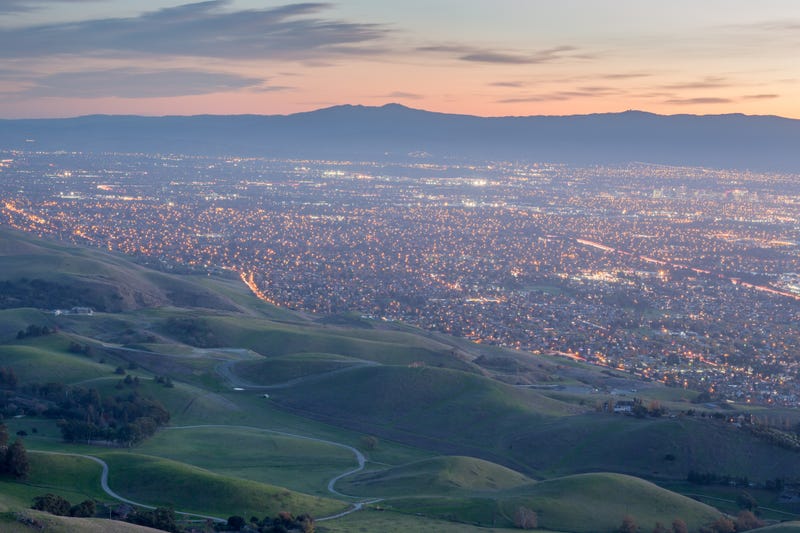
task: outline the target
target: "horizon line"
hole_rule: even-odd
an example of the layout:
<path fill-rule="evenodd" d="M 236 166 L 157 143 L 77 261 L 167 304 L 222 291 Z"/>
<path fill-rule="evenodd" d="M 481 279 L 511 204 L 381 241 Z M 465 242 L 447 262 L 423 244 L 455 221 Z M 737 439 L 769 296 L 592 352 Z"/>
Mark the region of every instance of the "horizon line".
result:
<path fill-rule="evenodd" d="M 166 114 L 160 115 L 136 114 L 92 113 L 88 114 L 64 116 L 24 117 L 0 117 L 4 121 L 41 120 L 69 120 L 93 117 L 126 117 L 149 118 L 185 118 L 208 117 L 289 117 L 337 109 L 352 108 L 371 109 L 402 108 L 407 110 L 439 115 L 491 119 L 557 118 L 586 117 L 605 115 L 622 115 L 630 113 L 649 115 L 660 117 L 717 117 L 732 116 L 772 118 L 795 121 L 799 118 L 770 114 L 749 114 L 740 112 L 718 113 L 680 113 L 666 114 L 637 109 L 628 109 L 624 111 L 601 111 L 590 113 L 562 114 L 503 115 L 481 115 L 465 113 L 451 113 L 408 106 L 397 102 L 389 102 L 378 105 L 352 104 L 338 104 L 292 113 L 242 113 L 226 114 L 208 113 L 186 114 Z"/>

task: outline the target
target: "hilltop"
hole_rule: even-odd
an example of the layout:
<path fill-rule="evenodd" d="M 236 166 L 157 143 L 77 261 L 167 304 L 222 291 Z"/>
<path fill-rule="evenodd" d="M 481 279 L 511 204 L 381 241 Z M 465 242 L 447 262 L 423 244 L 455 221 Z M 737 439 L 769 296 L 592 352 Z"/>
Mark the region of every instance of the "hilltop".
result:
<path fill-rule="evenodd" d="M 134 152 L 321 159 L 404 160 L 421 156 L 431 160 L 462 159 L 544 161 L 579 165 L 620 163 L 639 161 L 661 164 L 797 172 L 800 168 L 795 148 L 800 142 L 800 121 L 772 116 L 718 115 L 659 115 L 636 111 L 617 113 L 565 116 L 484 117 L 437 113 L 409 108 L 395 103 L 379 107 L 345 105 L 290 115 L 186 116 L 145 117 L 96 115 L 65 119 L 0 120 L 0 144 L 7 149 L 47 151 Z"/>

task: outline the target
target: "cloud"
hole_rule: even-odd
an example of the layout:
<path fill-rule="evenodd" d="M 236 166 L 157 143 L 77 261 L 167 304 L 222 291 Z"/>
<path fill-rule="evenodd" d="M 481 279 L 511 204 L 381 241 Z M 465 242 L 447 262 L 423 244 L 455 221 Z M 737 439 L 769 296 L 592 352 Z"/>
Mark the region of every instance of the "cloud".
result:
<path fill-rule="evenodd" d="M 231 4 L 229 0 L 210 0 L 147 12 L 135 17 L 98 19 L 75 22 L 0 29 L 0 57 L 32 58 L 59 54 L 117 56 L 130 53 L 239 59 L 293 58 L 302 59 L 353 53 L 376 54 L 376 45 L 389 31 L 383 26 L 320 18 L 319 13 L 331 7 L 325 3 L 297 3 L 272 8 L 229 11 L 221 9 Z"/>
<path fill-rule="evenodd" d="M 743 96 L 744 99 L 751 100 L 758 100 L 773 99 L 778 98 L 781 96 L 778 94 L 756 94 L 752 95 L 747 95 Z"/>
<path fill-rule="evenodd" d="M 732 86 L 732 84 L 724 78 L 718 77 L 707 77 L 703 79 L 691 82 L 686 82 L 663 85 L 662 88 L 674 90 L 699 89 L 719 88 Z"/>
<path fill-rule="evenodd" d="M 386 96 L 390 98 L 395 98 L 408 99 L 419 100 L 424 98 L 424 96 L 420 94 L 400 91 L 395 91 L 390 93 Z"/>
<path fill-rule="evenodd" d="M 600 78 L 605 79 L 632 79 L 649 77 L 653 75 L 649 73 L 613 73 L 599 76 Z"/>
<path fill-rule="evenodd" d="M 724 104 L 733 103 L 734 101 L 728 98 L 710 97 L 700 97 L 696 98 L 675 98 L 664 101 L 665 104 L 680 105 L 697 105 L 720 104 Z"/>
<path fill-rule="evenodd" d="M 97 2 L 101 0 L 3 0 L 0 4 L 0 14 L 7 13 L 19 13 L 28 12 L 43 8 L 46 4 L 69 3 L 80 3 Z"/>
<path fill-rule="evenodd" d="M 507 81 L 509 82 L 494 82 L 488 85 L 496 87 L 515 88 L 522 88 L 526 86 L 523 82 Z"/>
<path fill-rule="evenodd" d="M 494 64 L 529 65 L 546 63 L 569 59 L 589 59 L 589 55 L 577 53 L 578 49 L 572 46 L 560 46 L 539 50 L 531 53 L 502 51 L 458 45 L 434 45 L 419 47 L 415 51 L 430 53 L 443 53 L 453 55 L 459 60 L 469 62 Z"/>
<path fill-rule="evenodd" d="M 620 94 L 624 92 L 616 88 L 599 86 L 597 87 L 581 87 L 571 90 L 559 91 L 548 93 L 539 94 L 514 97 L 498 100 L 497 103 L 508 104 L 556 101 L 564 101 L 583 98 L 592 98 Z"/>
<path fill-rule="evenodd" d="M 253 87 L 257 88 L 265 82 L 261 79 L 243 77 L 232 74 L 191 70 L 159 70 L 114 69 L 98 71 L 81 71 L 53 74 L 36 80 L 35 84 L 23 92 L 22 96 L 37 97 L 87 98 L 117 97 L 122 98 L 147 98 L 195 95 L 224 92 Z M 269 90 L 268 86 L 258 90 Z"/>

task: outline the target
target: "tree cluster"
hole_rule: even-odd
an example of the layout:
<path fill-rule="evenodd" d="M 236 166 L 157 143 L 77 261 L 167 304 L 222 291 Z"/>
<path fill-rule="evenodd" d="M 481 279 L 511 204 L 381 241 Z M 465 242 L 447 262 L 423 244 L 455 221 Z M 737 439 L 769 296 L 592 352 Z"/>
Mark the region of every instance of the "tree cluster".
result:
<path fill-rule="evenodd" d="M 0 367 L 0 389 L 13 390 L 17 388 L 18 383 L 18 379 L 13 369 L 9 367 Z"/>
<path fill-rule="evenodd" d="M 190 345 L 205 348 L 210 348 L 219 347 L 220 345 L 208 322 L 204 319 L 200 318 L 186 317 L 170 317 L 166 322 L 164 330 L 169 334 Z"/>
<path fill-rule="evenodd" d="M 749 487 L 749 479 L 746 477 L 739 477 L 727 475 L 723 475 L 710 472 L 701 472 L 693 470 L 690 470 L 687 475 L 687 481 L 694 484 L 701 485 L 731 485 L 745 487 Z"/>
<path fill-rule="evenodd" d="M 312 533 L 316 530 L 313 518 L 307 514 L 302 514 L 296 517 L 285 511 L 283 511 L 273 518 L 267 517 L 260 521 L 257 517 L 251 517 L 249 525 L 242 516 L 232 516 L 228 519 L 227 523 L 218 525 L 216 529 L 219 531 L 249 531 L 261 533 Z"/>
<path fill-rule="evenodd" d="M 7 410 L 13 407 L 18 411 L 20 405 L 28 406 L 28 410 L 52 419 L 58 419 L 63 439 L 68 442 L 99 440 L 109 441 L 129 445 L 137 443 L 151 436 L 160 427 L 166 424 L 170 418 L 169 412 L 159 401 L 140 395 L 136 390 L 123 394 L 102 396 L 96 389 L 77 386 L 68 386 L 62 383 L 51 382 L 43 384 L 28 384 L 20 387 L 16 396 L 0 395 L 0 408 Z"/>
<path fill-rule="evenodd" d="M 16 337 L 19 340 L 27 338 L 32 338 L 50 335 L 56 331 L 46 326 L 42 326 L 31 324 L 24 330 L 19 330 Z"/>
<path fill-rule="evenodd" d="M 153 435 L 158 428 L 166 424 L 170 418 L 169 413 L 163 405 L 156 400 L 142 396 L 136 391 L 121 395 L 101 397 L 95 389 L 72 388 L 72 394 L 67 394 L 65 399 L 59 402 L 58 406 L 44 414 L 58 419 L 63 439 L 68 442 L 103 440 L 116 442 L 127 445 L 135 444 Z"/>
<path fill-rule="evenodd" d="M 670 527 L 668 527 L 659 522 L 656 523 L 651 533 L 688 533 L 688 528 L 685 522 L 680 519 L 674 519 Z M 637 533 L 641 531 L 634 517 L 630 515 L 625 515 L 620 526 L 617 530 L 620 533 Z"/>
<path fill-rule="evenodd" d="M 89 306 L 102 311 L 106 310 L 104 301 L 93 294 L 86 287 L 82 287 L 76 284 L 63 284 L 40 279 L 32 279 L 22 278 L 16 281 L 0 281 L 0 309 L 5 309 L 23 307 L 30 307 L 44 309 L 70 308 L 78 306 Z"/>
<path fill-rule="evenodd" d="M 23 443 L 20 439 L 16 439 L 10 447 L 8 444 L 8 432 L 6 424 L 0 423 L 0 474 L 5 475 L 9 475 L 18 480 L 25 479 L 29 475 L 30 466 L 26 450 Z"/>
<path fill-rule="evenodd" d="M 91 345 L 87 344 L 81 344 L 74 341 L 71 341 L 68 347 L 68 350 L 70 353 L 79 354 L 90 356 L 93 354 L 93 349 Z"/>
<path fill-rule="evenodd" d="M 177 523 L 176 512 L 171 508 L 160 507 L 152 510 L 148 509 L 137 509 L 127 516 L 126 521 L 135 524 L 170 532 L 177 533 L 181 530 Z"/>
<path fill-rule="evenodd" d="M 49 493 L 44 495 L 35 497 L 33 501 L 32 509 L 38 510 L 61 516 L 84 517 L 93 517 L 96 512 L 96 503 L 92 500 L 85 500 L 76 505 L 71 505 L 69 501 L 60 496 Z"/>

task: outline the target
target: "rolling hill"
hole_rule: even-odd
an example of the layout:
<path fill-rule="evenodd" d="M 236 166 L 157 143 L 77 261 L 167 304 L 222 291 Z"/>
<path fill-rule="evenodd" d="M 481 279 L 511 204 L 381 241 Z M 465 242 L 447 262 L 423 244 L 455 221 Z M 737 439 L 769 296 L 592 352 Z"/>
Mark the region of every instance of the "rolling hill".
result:
<path fill-rule="evenodd" d="M 71 498 L 113 499 L 98 484 L 98 466 L 90 461 L 33 452 L 66 452 L 94 456 L 107 462 L 110 486 L 121 496 L 149 505 L 173 505 L 178 510 L 212 515 L 222 520 L 233 514 L 270 516 L 282 510 L 330 519 L 322 522 L 332 531 L 379 526 L 385 530 L 426 529 L 442 523 L 512 527 L 514 514 L 522 506 L 538 513 L 540 526 L 550 531 L 613 531 L 627 512 L 645 529 L 682 517 L 694 529 L 713 521 L 721 512 L 652 484 L 684 482 L 689 469 L 747 478 L 757 484 L 776 477 L 800 477 L 797 452 L 768 443 L 724 420 L 681 414 L 686 396 L 653 384 L 641 384 L 641 395 L 670 400 L 673 416 L 641 419 L 595 411 L 597 402 L 606 396 L 587 393 L 561 393 L 512 385 L 495 378 L 503 377 L 503 364 L 518 361 L 521 366 L 530 356 L 389 324 L 366 328 L 346 320 L 312 319 L 260 302 L 240 282 L 222 277 L 177 276 L 151 270 L 107 252 L 73 248 L 8 231 L 0 231 L 0 283 L 21 284 L 32 291 L 5 298 L 0 312 L 0 367 L 12 369 L 20 383 L 4 390 L 3 413 L 11 435 L 20 434 L 31 453 L 33 468 L 28 484 L 1 479 L 0 511 L 10 513 L 26 507 L 33 496 L 51 491 Z M 171 414 L 170 427 L 131 449 L 62 442 L 55 418 L 48 417 L 47 404 L 26 402 L 25 387 L 32 384 L 58 381 L 81 390 L 95 389 L 101 396 L 137 396 L 158 400 Z M 543 356 L 528 377 L 535 384 L 629 382 L 630 378 Z M 43 287 L 108 305 L 90 316 L 54 315 L 49 306 L 39 306 Z M 789 519 L 797 512 L 791 504 L 780 504 L 778 494 L 759 489 L 781 516 Z M 93 523 L 54 520 L 53 526 L 92 532 Z M 16 331 L 45 324 L 54 333 L 17 338 Z M 386 528 L 386 516 L 397 517 L 397 529 Z M 370 508 L 340 517 L 339 511 Z"/>

